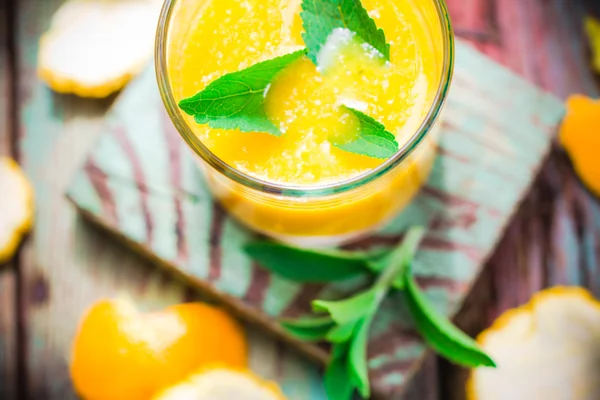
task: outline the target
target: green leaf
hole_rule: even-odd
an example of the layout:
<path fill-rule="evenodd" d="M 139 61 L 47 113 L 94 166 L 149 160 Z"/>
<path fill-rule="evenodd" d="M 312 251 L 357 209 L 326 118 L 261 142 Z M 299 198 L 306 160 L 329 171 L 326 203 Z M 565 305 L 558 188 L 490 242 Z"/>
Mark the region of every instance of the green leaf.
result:
<path fill-rule="evenodd" d="M 469 367 L 476 367 L 481 366 L 496 367 L 495 363 L 477 344 L 474 340 L 461 331 L 446 318 L 436 311 L 434 307 L 429 303 L 424 295 L 418 287 L 412 275 L 410 267 L 406 269 L 404 274 L 405 296 L 409 309 L 416 324 L 418 330 L 430 346 L 440 354 L 451 361 Z"/>
<path fill-rule="evenodd" d="M 329 331 L 326 336 L 326 340 L 331 343 L 343 343 L 348 341 L 351 339 L 356 327 L 357 323 L 355 320 L 350 322 L 342 325 L 338 325 Z"/>
<path fill-rule="evenodd" d="M 280 321 L 281 326 L 291 335 L 295 338 L 309 342 L 317 342 L 325 339 L 329 331 L 335 327 L 334 321 L 329 317 L 315 317 L 313 318 L 304 318 L 296 320 L 284 320 Z"/>
<path fill-rule="evenodd" d="M 370 397 L 370 387 L 368 374 L 367 355 L 368 336 L 371 323 L 374 317 L 373 313 L 359 322 L 356 330 L 356 334 L 351 343 L 349 354 L 349 359 L 350 373 L 353 378 L 354 384 L 364 399 Z"/>
<path fill-rule="evenodd" d="M 325 391 L 329 400 L 351 400 L 355 389 L 351 383 L 351 378 L 349 374 L 348 361 L 349 344 L 345 343 L 334 345 L 332 351 L 332 358 L 329 363 L 325 373 L 324 382 Z"/>
<path fill-rule="evenodd" d="M 362 275 L 367 272 L 367 265 L 368 253 L 355 253 L 332 250 L 324 251 L 308 250 L 268 241 L 258 241 L 247 244 L 244 249 L 247 254 L 261 265 L 270 271 L 295 282 L 306 283 L 326 283 L 344 280 Z"/>
<path fill-rule="evenodd" d="M 224 75 L 210 84 L 202 91 L 191 97 L 180 101 L 179 106 L 184 112 L 194 117 L 196 122 L 200 124 L 207 124 L 214 129 L 238 129 L 245 132 L 265 132 L 277 136 L 281 135 L 280 130 L 268 119 L 264 106 L 265 95 L 271 83 L 283 69 L 304 55 L 306 51 L 302 50 L 257 64 L 243 70 Z"/>
<path fill-rule="evenodd" d="M 409 230 L 399 246 L 395 248 L 387 258 L 388 264 L 385 270 L 381 273 L 373 287 L 363 294 L 369 293 L 371 304 L 369 312 L 361 313 L 359 306 L 363 303 L 352 304 L 353 308 L 356 310 L 355 314 L 362 314 L 360 319 L 357 323 L 351 343 L 348 360 L 352 382 L 364 398 L 368 398 L 370 394 L 370 385 L 368 375 L 367 354 L 368 336 L 371 324 L 382 302 L 390 290 L 409 268 L 426 230 L 420 227 L 414 227 Z M 339 312 L 349 312 L 350 306 L 346 305 L 342 310 L 333 310 Z M 337 322 L 336 317 L 332 315 L 333 319 Z M 327 309 L 332 310 L 331 304 Z"/>
<path fill-rule="evenodd" d="M 317 59 L 320 51 L 333 31 L 338 28 L 347 29 L 356 34 L 365 42 L 377 50 L 389 61 L 390 57 L 390 46 L 386 41 L 385 34 L 382 29 L 378 29 L 374 21 L 363 7 L 360 0 L 303 0 L 302 5 L 303 10 L 301 14 L 305 31 L 303 38 L 308 50 L 308 56 L 317 66 Z"/>
<path fill-rule="evenodd" d="M 312 302 L 313 310 L 316 312 L 328 312 L 333 320 L 339 325 L 343 325 L 350 322 L 356 321 L 373 312 L 377 305 L 378 291 L 370 289 L 352 297 L 347 299 L 336 301 L 332 301 L 316 300 Z"/>
<path fill-rule="evenodd" d="M 342 105 L 342 108 L 351 113 L 359 120 L 360 126 L 360 130 L 358 135 L 350 141 L 341 142 L 334 140 L 333 145 L 342 150 L 353 153 L 380 159 L 387 159 L 395 154 L 400 149 L 394 135 L 386 130 L 385 126 L 380 123 L 371 117 L 357 110 Z"/>

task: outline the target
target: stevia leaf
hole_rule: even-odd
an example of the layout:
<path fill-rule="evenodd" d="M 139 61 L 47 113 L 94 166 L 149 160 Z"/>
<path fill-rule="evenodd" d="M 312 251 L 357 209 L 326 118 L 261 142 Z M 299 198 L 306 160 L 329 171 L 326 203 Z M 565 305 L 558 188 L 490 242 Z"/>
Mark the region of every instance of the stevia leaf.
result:
<path fill-rule="evenodd" d="M 356 333 L 351 343 L 349 354 L 349 358 L 350 374 L 355 386 L 363 398 L 369 398 L 370 394 L 370 386 L 368 374 L 367 355 L 368 336 L 370 327 L 374 314 L 371 314 L 357 323 Z"/>
<path fill-rule="evenodd" d="M 326 336 L 326 340 L 331 343 L 343 343 L 348 341 L 351 339 L 356 327 L 357 323 L 356 321 L 351 321 L 351 322 L 341 325 L 336 326 L 328 332 Z"/>
<path fill-rule="evenodd" d="M 308 250 L 269 241 L 258 241 L 247 244 L 244 248 L 245 252 L 262 266 L 270 271 L 295 282 L 306 283 L 326 283 L 345 280 L 367 274 L 367 260 L 370 253 L 354 252 L 345 252 L 334 250 Z"/>
<path fill-rule="evenodd" d="M 337 301 L 332 301 L 316 300 L 312 302 L 313 310 L 316 312 L 328 312 L 333 320 L 339 325 L 343 325 L 350 322 L 356 321 L 375 311 L 373 307 L 377 307 L 378 291 L 371 289 L 358 294 L 350 298 Z"/>
<path fill-rule="evenodd" d="M 405 297 L 408 307 L 419 332 L 430 346 L 440 354 L 451 361 L 469 367 L 476 367 L 481 366 L 496 367 L 495 363 L 477 344 L 474 340 L 461 331 L 444 316 L 439 313 L 428 301 L 417 285 L 409 267 L 405 271 L 404 275 Z"/>
<path fill-rule="evenodd" d="M 356 34 L 365 42 L 377 50 L 389 61 L 390 57 L 390 46 L 386 41 L 385 34 L 382 29 L 378 29 L 375 22 L 370 16 L 359 0 L 303 0 L 301 15 L 305 31 L 303 38 L 308 50 L 307 54 L 316 66 L 319 53 L 331 34 L 336 29 L 347 29 Z"/>
<path fill-rule="evenodd" d="M 349 345 L 345 343 L 333 345 L 332 353 L 332 357 L 326 369 L 324 380 L 324 385 L 328 400 L 351 400 L 355 390 L 351 382 L 351 378 L 349 372 L 348 357 Z"/>
<path fill-rule="evenodd" d="M 315 317 L 313 318 L 303 318 L 296 320 L 281 320 L 280 323 L 283 328 L 291 335 L 295 338 L 309 342 L 317 342 L 325 339 L 329 331 L 335 327 L 334 321 L 329 317 Z"/>
<path fill-rule="evenodd" d="M 394 155 L 399 149 L 398 144 L 394 135 L 386 130 L 385 126 L 369 116 L 357 110 L 342 105 L 342 108 L 351 113 L 358 119 L 360 125 L 358 135 L 350 141 L 334 141 L 333 145 L 342 150 L 353 153 L 380 159 L 387 159 Z"/>
<path fill-rule="evenodd" d="M 257 64 L 243 70 L 224 75 L 210 84 L 202 91 L 191 97 L 180 101 L 179 106 L 184 112 L 194 117 L 195 121 L 200 124 L 207 124 L 214 129 L 238 129 L 244 132 L 265 132 L 277 136 L 282 134 L 279 129 L 267 117 L 264 105 L 266 92 L 270 84 L 282 70 L 304 55 L 306 50 L 302 50 Z"/>

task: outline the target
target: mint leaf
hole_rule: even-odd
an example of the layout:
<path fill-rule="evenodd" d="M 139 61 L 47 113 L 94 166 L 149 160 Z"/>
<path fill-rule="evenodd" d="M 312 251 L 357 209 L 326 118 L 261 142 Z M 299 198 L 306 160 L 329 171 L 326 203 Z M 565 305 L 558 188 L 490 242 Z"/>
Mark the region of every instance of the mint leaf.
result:
<path fill-rule="evenodd" d="M 191 97 L 180 101 L 179 106 L 184 112 L 194 117 L 196 122 L 200 124 L 207 124 L 214 129 L 238 129 L 244 132 L 265 132 L 277 136 L 282 134 L 279 129 L 268 119 L 264 106 L 265 97 L 270 84 L 282 70 L 305 54 L 305 49 L 257 64 L 240 71 L 224 75 L 210 84 L 202 91 Z"/>
<path fill-rule="evenodd" d="M 244 248 L 245 252 L 262 266 L 270 271 L 295 282 L 306 283 L 327 283 L 345 280 L 368 273 L 366 262 L 371 253 L 355 252 L 347 252 L 336 250 L 309 250 L 269 241 L 258 241 L 247 244 Z"/>
<path fill-rule="evenodd" d="M 370 327 L 373 319 L 375 318 L 373 313 L 359 322 L 355 335 L 350 346 L 349 358 L 350 374 L 354 383 L 354 385 L 361 395 L 365 399 L 370 397 L 370 386 L 368 374 L 367 355 L 368 336 Z"/>
<path fill-rule="evenodd" d="M 332 301 L 316 300 L 312 302 L 312 307 L 315 312 L 328 312 L 333 320 L 338 324 L 341 325 L 355 321 L 368 315 L 376 310 L 378 294 L 376 290 L 370 289 L 350 298 L 336 301 Z"/>
<path fill-rule="evenodd" d="M 328 400 L 351 400 L 355 389 L 351 383 L 350 385 L 351 379 L 349 368 L 349 362 L 348 358 L 349 354 L 349 343 L 341 343 L 333 346 L 332 353 L 332 358 L 326 370 L 324 380 L 324 385 Z"/>
<path fill-rule="evenodd" d="M 342 325 L 338 325 L 329 331 L 326 336 L 326 340 L 331 343 L 343 343 L 349 341 L 353 334 L 357 325 L 357 321 L 352 321 Z"/>
<path fill-rule="evenodd" d="M 296 320 L 284 320 L 280 321 L 281 326 L 291 335 L 295 338 L 309 342 L 315 342 L 323 340 L 327 335 L 335 326 L 334 321 L 329 317 L 314 317 L 312 318 L 304 318 Z"/>
<path fill-rule="evenodd" d="M 355 33 L 365 42 L 377 50 L 389 61 L 390 57 L 390 45 L 387 44 L 384 31 L 377 28 L 375 22 L 368 14 L 359 0 L 303 0 L 302 5 L 303 10 L 301 14 L 305 31 L 303 38 L 308 50 L 308 56 L 317 66 L 317 58 L 320 51 L 327 41 L 331 33 L 338 28 L 347 29 Z"/>
<path fill-rule="evenodd" d="M 418 331 L 432 348 L 449 360 L 461 365 L 474 368 L 480 366 L 496 367 L 495 363 L 477 344 L 474 340 L 461 331 L 431 305 L 418 287 L 414 279 L 409 265 L 404 272 L 405 299 Z"/>
<path fill-rule="evenodd" d="M 375 158 L 386 159 L 392 156 L 398 151 L 399 147 L 394 135 L 386 130 L 385 126 L 369 116 L 357 110 L 342 105 L 342 108 L 353 114 L 359 120 L 360 126 L 360 131 L 358 136 L 352 140 L 347 142 L 333 142 L 334 146 L 346 151 Z"/>

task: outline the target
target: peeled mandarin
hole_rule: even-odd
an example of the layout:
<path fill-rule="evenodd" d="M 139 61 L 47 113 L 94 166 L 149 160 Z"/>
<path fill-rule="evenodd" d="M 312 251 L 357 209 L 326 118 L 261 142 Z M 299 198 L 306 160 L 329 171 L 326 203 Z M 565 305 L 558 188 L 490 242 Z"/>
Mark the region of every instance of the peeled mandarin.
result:
<path fill-rule="evenodd" d="M 223 311 L 208 305 L 199 303 L 177 305 L 158 312 L 140 313 L 130 302 L 123 300 L 102 300 L 92 306 L 82 320 L 73 344 L 70 371 L 77 392 L 87 400 L 146 400 L 159 390 L 173 385 L 182 380 L 196 369 L 216 364 L 245 369 L 247 362 L 247 346 L 243 330 L 238 323 Z"/>

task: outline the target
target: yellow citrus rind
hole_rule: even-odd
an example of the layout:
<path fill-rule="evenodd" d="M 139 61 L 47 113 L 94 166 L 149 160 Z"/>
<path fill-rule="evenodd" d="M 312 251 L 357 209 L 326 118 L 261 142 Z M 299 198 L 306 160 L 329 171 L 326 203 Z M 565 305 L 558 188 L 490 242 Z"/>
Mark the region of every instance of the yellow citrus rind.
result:
<path fill-rule="evenodd" d="M 600 21 L 590 16 L 587 16 L 584 23 L 585 31 L 589 41 L 592 55 L 592 68 L 596 71 L 594 72 L 600 73 Z"/>
<path fill-rule="evenodd" d="M 160 0 L 68 0 L 54 15 L 50 29 L 40 39 L 38 58 L 38 76 L 51 88 L 58 93 L 69 94 L 92 98 L 104 98 L 121 89 L 136 75 L 141 72 L 151 58 L 154 42 L 154 34 L 160 7 Z"/>
<path fill-rule="evenodd" d="M 555 287 L 536 293 L 527 304 L 507 311 L 497 318 L 494 323 L 477 337 L 477 343 L 486 351 L 494 355 L 493 347 L 503 340 L 508 343 L 500 352 L 506 354 L 510 346 L 518 346 L 516 331 L 523 333 L 522 329 L 513 329 L 516 325 L 527 326 L 531 335 L 536 335 L 541 329 L 553 327 L 536 318 L 543 318 L 535 314 L 555 300 L 561 301 L 550 309 L 556 309 L 556 314 L 565 316 L 564 310 L 573 310 L 589 307 L 594 313 L 594 319 L 585 323 L 597 326 L 597 334 L 600 335 L 600 302 L 593 297 L 587 290 L 577 287 Z M 511 367 L 499 359 L 498 370 L 476 369 L 472 370 L 466 385 L 466 400 L 510 400 L 533 399 L 530 394 L 515 398 L 514 393 L 508 398 L 497 391 L 492 397 L 481 394 L 480 373 L 493 374 Z M 566 388 L 564 392 L 553 387 L 551 393 L 543 396 L 544 400 L 567 400 L 563 395 L 565 391 L 572 394 L 567 395 L 569 400 L 595 399 L 600 387 L 593 386 L 592 390 L 582 385 L 576 385 L 572 388 Z M 523 380 L 507 382 L 504 387 L 520 385 L 535 385 L 540 381 L 544 385 L 549 385 L 537 368 L 531 368 L 531 376 L 520 375 Z M 566 368 L 573 365 L 567 363 L 562 358 L 554 356 L 547 361 L 555 369 Z M 537 357 L 532 357 L 518 360 L 520 369 L 524 364 L 544 362 L 543 357 L 549 353 L 543 352 Z M 568 343 L 546 343 L 552 349 L 571 349 Z M 553 384 L 569 384 L 568 375 L 565 371 L 564 379 L 552 381 Z M 574 312 L 570 312 L 576 316 L 568 321 L 564 321 L 569 330 L 574 327 L 569 322 L 582 316 Z M 534 346 L 533 341 L 526 345 Z M 576 356 L 582 354 L 575 351 Z M 597 371 L 589 371 L 591 375 Z M 546 387 L 539 390 L 548 390 Z M 591 378 L 592 383 L 596 378 Z M 575 392 L 578 397 L 573 397 Z"/>
<path fill-rule="evenodd" d="M 34 195 L 32 186 L 25 174 L 16 162 L 10 158 L 0 156 L 0 264 L 7 262 L 13 257 L 24 235 L 29 232 L 33 224 L 34 208 Z"/>
<path fill-rule="evenodd" d="M 593 192 L 600 197 L 600 163 L 597 155 L 597 151 L 600 147 L 600 137 L 598 128 L 600 125 L 600 101 L 581 95 L 573 95 L 567 100 L 566 104 L 567 112 L 560 127 L 559 134 L 559 140 L 561 145 L 569 155 L 575 170 L 582 181 Z"/>
<path fill-rule="evenodd" d="M 195 372 L 182 382 L 170 388 L 164 389 L 155 395 L 151 400 L 228 400 L 232 399 L 241 400 L 285 400 L 286 398 L 277 384 L 273 382 L 265 380 L 248 370 L 217 366 L 201 369 Z"/>

